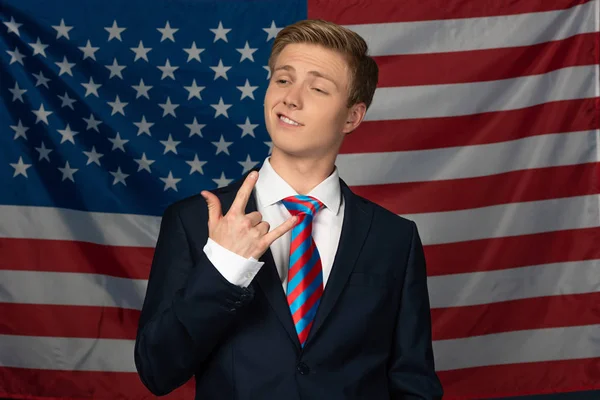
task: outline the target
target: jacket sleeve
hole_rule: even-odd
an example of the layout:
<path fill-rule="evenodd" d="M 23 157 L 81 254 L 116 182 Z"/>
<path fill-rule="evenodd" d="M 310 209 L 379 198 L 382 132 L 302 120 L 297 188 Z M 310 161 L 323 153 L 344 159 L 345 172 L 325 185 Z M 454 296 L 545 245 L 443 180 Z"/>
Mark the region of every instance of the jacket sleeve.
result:
<path fill-rule="evenodd" d="M 135 364 L 142 382 L 153 394 L 164 395 L 184 384 L 197 372 L 201 371 L 211 353 L 219 344 L 219 340 L 224 337 L 239 311 L 253 298 L 253 287 L 243 288 L 233 285 L 220 274 L 202 251 L 195 258 L 177 207 L 172 205 L 164 213 L 151 267 L 146 294 L 139 321 L 134 352 Z"/>
<path fill-rule="evenodd" d="M 413 221 L 412 238 L 401 295 L 399 311 L 397 317 L 392 350 L 389 367 L 389 379 L 391 398 L 395 400 L 442 400 L 443 390 L 435 370 L 432 345 L 431 320 L 425 261 L 422 245 L 416 226 Z"/>

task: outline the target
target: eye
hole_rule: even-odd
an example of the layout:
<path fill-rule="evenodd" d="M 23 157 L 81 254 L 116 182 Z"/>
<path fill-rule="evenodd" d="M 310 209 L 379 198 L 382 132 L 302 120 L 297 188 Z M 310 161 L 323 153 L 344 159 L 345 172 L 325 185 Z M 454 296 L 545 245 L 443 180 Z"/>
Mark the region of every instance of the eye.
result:
<path fill-rule="evenodd" d="M 279 79 L 275 81 L 278 83 L 281 84 L 286 84 L 288 81 L 284 79 Z"/>
<path fill-rule="evenodd" d="M 320 93 L 325 94 L 329 94 L 323 90 L 319 88 L 314 88 L 314 90 Z"/>

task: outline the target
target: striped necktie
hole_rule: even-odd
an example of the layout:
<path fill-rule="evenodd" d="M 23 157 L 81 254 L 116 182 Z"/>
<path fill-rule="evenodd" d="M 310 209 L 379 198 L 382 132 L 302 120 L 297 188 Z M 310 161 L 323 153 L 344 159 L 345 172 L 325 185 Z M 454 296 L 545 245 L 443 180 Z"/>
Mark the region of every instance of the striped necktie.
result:
<path fill-rule="evenodd" d="M 323 280 L 321 259 L 318 250 L 312 237 L 312 224 L 314 216 L 324 205 L 318 200 L 310 196 L 298 195 L 285 198 L 282 202 L 291 214 L 298 216 L 299 220 L 291 232 L 290 256 L 287 289 L 287 299 L 300 342 L 303 348 L 310 330 L 323 292 Z"/>

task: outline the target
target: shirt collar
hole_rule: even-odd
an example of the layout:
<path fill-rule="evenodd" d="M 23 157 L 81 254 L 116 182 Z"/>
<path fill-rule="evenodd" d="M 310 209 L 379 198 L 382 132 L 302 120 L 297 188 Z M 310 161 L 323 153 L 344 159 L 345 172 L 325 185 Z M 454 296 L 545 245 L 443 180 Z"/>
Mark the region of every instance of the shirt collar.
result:
<path fill-rule="evenodd" d="M 269 157 L 267 157 L 264 162 L 259 171 L 259 177 L 255 186 L 256 191 L 262 205 L 266 207 L 274 204 L 282 200 L 287 197 L 299 194 L 274 170 L 269 161 Z M 323 203 L 327 209 L 337 215 L 341 205 L 341 189 L 339 179 L 339 173 L 336 166 L 333 172 L 324 180 L 307 194 L 317 199 Z"/>

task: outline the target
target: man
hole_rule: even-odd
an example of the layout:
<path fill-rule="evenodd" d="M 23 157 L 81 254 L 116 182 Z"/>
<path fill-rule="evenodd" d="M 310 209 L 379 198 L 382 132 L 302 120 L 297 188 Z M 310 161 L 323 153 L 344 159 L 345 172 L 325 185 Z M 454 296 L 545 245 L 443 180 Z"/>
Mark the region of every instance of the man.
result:
<path fill-rule="evenodd" d="M 344 137 L 359 126 L 372 100 L 379 72 L 361 36 L 330 22 L 308 20 L 291 25 L 278 33 L 269 62 L 272 75 L 264 103 L 265 124 L 273 142 L 272 155 L 265 160 L 259 171 L 254 170 L 237 183 L 172 204 L 164 213 L 140 320 L 135 349 L 136 366 L 143 383 L 156 395 L 166 394 L 196 376 L 196 399 L 441 399 L 442 388 L 434 370 L 430 316 L 424 256 L 416 225 L 354 194 L 339 177 L 335 161 Z"/>

